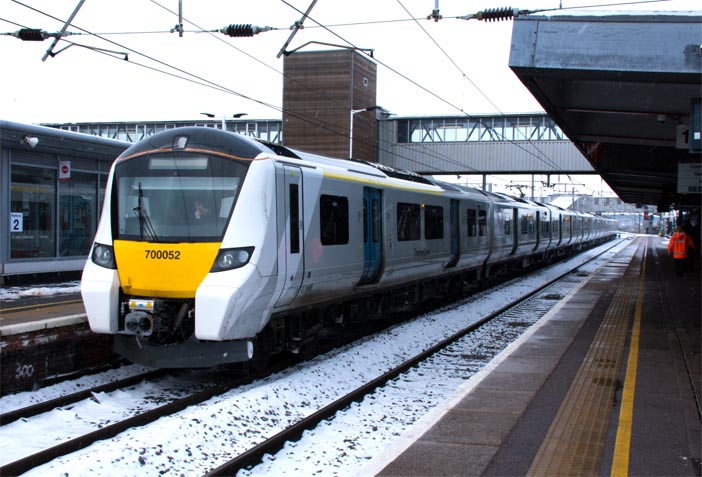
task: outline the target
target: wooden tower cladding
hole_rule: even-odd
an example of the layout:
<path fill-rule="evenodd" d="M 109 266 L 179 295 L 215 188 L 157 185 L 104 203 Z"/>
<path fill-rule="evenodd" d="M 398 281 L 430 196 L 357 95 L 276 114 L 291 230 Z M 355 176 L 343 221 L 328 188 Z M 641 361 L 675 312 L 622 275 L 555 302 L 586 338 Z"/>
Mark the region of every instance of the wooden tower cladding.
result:
<path fill-rule="evenodd" d="M 341 158 L 349 158 L 351 111 L 376 106 L 376 64 L 355 51 L 345 50 L 297 52 L 285 57 L 284 63 L 283 114 L 283 141 L 286 146 L 322 155 Z M 353 158 L 376 162 L 376 110 L 359 112 L 353 115 Z"/>

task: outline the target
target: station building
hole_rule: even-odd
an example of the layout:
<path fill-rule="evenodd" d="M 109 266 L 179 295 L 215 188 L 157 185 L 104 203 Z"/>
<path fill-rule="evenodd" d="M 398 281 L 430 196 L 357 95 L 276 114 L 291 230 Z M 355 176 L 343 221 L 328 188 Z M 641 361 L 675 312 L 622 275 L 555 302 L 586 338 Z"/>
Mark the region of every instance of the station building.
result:
<path fill-rule="evenodd" d="M 9 277 L 45 273 L 60 273 L 82 270 L 96 230 L 110 166 L 115 158 L 130 145 L 126 142 L 39 126 L 0 121 L 0 211 L 0 272 L 0 285 Z"/>

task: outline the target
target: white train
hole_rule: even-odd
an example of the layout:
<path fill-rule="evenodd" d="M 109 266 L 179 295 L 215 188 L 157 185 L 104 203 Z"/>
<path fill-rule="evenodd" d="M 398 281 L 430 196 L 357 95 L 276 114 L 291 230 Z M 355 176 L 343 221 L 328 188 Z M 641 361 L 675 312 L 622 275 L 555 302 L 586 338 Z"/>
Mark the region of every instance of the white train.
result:
<path fill-rule="evenodd" d="M 612 238 L 617 224 L 604 218 L 430 180 L 374 164 L 328 158 L 263 144 L 242 136 L 209 128 L 181 128 L 158 133 L 129 148 L 115 161 L 108 180 L 104 208 L 91 253 L 82 275 L 81 292 L 92 331 L 114 335 L 115 351 L 134 362 L 156 367 L 200 367 L 248 361 L 257 368 L 265 365 L 271 355 L 284 351 L 298 351 L 326 325 L 361 321 L 410 307 L 429 298 L 454 293 L 505 270 L 525 267 Z"/>

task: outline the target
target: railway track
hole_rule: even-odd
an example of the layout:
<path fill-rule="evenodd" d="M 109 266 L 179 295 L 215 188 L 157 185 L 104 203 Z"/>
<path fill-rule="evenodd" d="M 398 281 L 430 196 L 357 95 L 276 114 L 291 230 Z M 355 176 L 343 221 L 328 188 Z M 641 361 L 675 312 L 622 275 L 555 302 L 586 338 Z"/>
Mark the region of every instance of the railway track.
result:
<path fill-rule="evenodd" d="M 331 418 L 340 410 L 346 408 L 352 403 L 360 400 L 382 386 L 424 362 L 430 357 L 440 354 L 457 356 L 465 361 L 466 356 L 471 356 L 471 352 L 451 350 L 455 343 L 500 315 L 506 316 L 516 334 L 504 336 L 505 346 L 534 321 L 523 319 L 519 313 L 509 312 L 515 305 L 509 305 L 485 317 L 399 365 L 328 404 L 257 445 L 251 446 L 237 457 L 223 466 L 212 471 L 209 475 L 224 475 L 233 473 L 240 469 L 256 465 L 265 454 L 272 454 L 287 442 L 296 441 L 304 430 L 313 428 L 321 421 Z M 86 447 L 94 442 L 114 437 L 125 431 L 144 425 L 162 417 L 170 415 L 225 393 L 231 389 L 263 378 L 259 375 L 253 375 L 241 379 L 210 387 L 192 395 L 168 403 L 122 421 L 108 425 L 82 436 L 77 437 L 37 453 L 4 465 L 0 469 L 0 475 L 17 475 L 59 457 Z M 27 417 L 30 410 L 20 410 L 0 415 L 0 421 L 3 425 L 21 417 Z M 561 296 L 557 293 L 543 291 L 546 286 L 554 286 L 550 283 L 532 292 L 529 296 L 541 293 L 547 295 L 544 300 L 552 304 Z M 551 282 L 556 282 L 573 273 L 572 269 Z M 268 376 L 289 365 L 285 364 L 279 369 L 269 369 Z M 95 390 L 81 392 L 84 396 L 93 394 Z M 545 310 L 550 307 L 541 305 L 537 305 Z M 520 302 L 524 302 L 529 297 L 522 297 Z M 52 404 L 43 404 L 45 409 Z M 488 361 L 492 357 L 482 356 Z M 540 317 L 544 312 L 535 313 Z M 144 378 L 134 377 L 138 381 Z M 535 316 L 533 309 L 530 314 Z"/>
<path fill-rule="evenodd" d="M 265 455 L 273 455 L 283 448 L 286 443 L 299 440 L 305 431 L 315 428 L 321 423 L 332 418 L 352 404 L 365 398 L 378 389 L 418 366 L 433 367 L 437 364 L 431 364 L 430 359 L 440 354 L 444 355 L 439 366 L 460 369 L 460 363 L 448 363 L 446 357 L 452 357 L 453 361 L 465 361 L 470 346 L 460 346 L 470 342 L 470 335 L 492 322 L 501 321 L 513 329 L 513 333 L 503 336 L 500 343 L 491 342 L 495 355 L 507 346 L 527 328 L 548 312 L 563 297 L 560 293 L 551 291 L 556 285 L 601 255 L 609 251 L 611 247 L 581 265 L 561 275 L 494 312 L 484 317 L 374 379 L 357 388 L 282 431 L 207 473 L 206 477 L 233 475 L 243 469 L 251 468 L 261 463 Z M 483 361 L 488 361 L 493 357 L 482 355 Z"/>
<path fill-rule="evenodd" d="M 5 425 L 20 419 L 26 419 L 52 410 L 57 408 L 61 408 L 89 398 L 99 393 L 109 392 L 135 385 L 143 381 L 153 380 L 168 374 L 167 370 L 160 369 L 139 374 L 83 390 L 72 393 L 28 406 L 10 411 L 0 414 L 0 426 Z"/>
<path fill-rule="evenodd" d="M 188 407 L 202 403 L 215 396 L 228 391 L 235 387 L 250 383 L 280 369 L 283 364 L 261 373 L 253 373 L 228 380 L 221 384 L 208 386 L 204 389 L 181 398 L 172 399 L 167 403 L 143 412 L 139 412 L 128 418 L 106 425 L 86 434 L 72 438 L 52 447 L 0 466 L 0 475 L 19 475 L 56 458 L 84 448 L 98 441 L 114 437 L 128 429 L 148 424 L 162 417 L 176 413 Z M 16 420 L 38 415 L 85 399 L 95 398 L 97 393 L 108 392 L 126 388 L 147 380 L 154 380 L 170 374 L 169 370 L 154 370 L 76 393 L 0 415 L 2 426 Z"/>

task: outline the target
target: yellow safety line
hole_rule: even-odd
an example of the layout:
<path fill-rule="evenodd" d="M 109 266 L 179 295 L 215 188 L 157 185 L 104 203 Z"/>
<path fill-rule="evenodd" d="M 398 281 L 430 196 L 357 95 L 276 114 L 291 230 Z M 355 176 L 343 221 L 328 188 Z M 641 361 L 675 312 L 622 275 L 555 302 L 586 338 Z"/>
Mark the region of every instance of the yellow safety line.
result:
<path fill-rule="evenodd" d="M 633 412 L 638 360 L 641 319 L 643 306 L 644 286 L 646 267 L 645 254 L 644 254 L 642 270 L 639 286 L 639 291 L 635 310 L 634 323 L 631 336 L 630 349 L 627 364 L 627 369 L 623 391 L 611 471 L 611 477 L 627 477 L 628 473 L 630 446 L 633 418 Z M 646 243 L 646 251 L 648 247 L 648 237 Z"/>
<path fill-rule="evenodd" d="M 563 400 L 549 429 L 527 473 L 530 476 L 597 475 L 599 468 L 617 380 L 631 317 L 634 310 L 633 298 L 638 289 L 636 280 L 640 275 L 640 266 L 633 261 L 626 271 L 605 313 L 591 345 Z"/>

